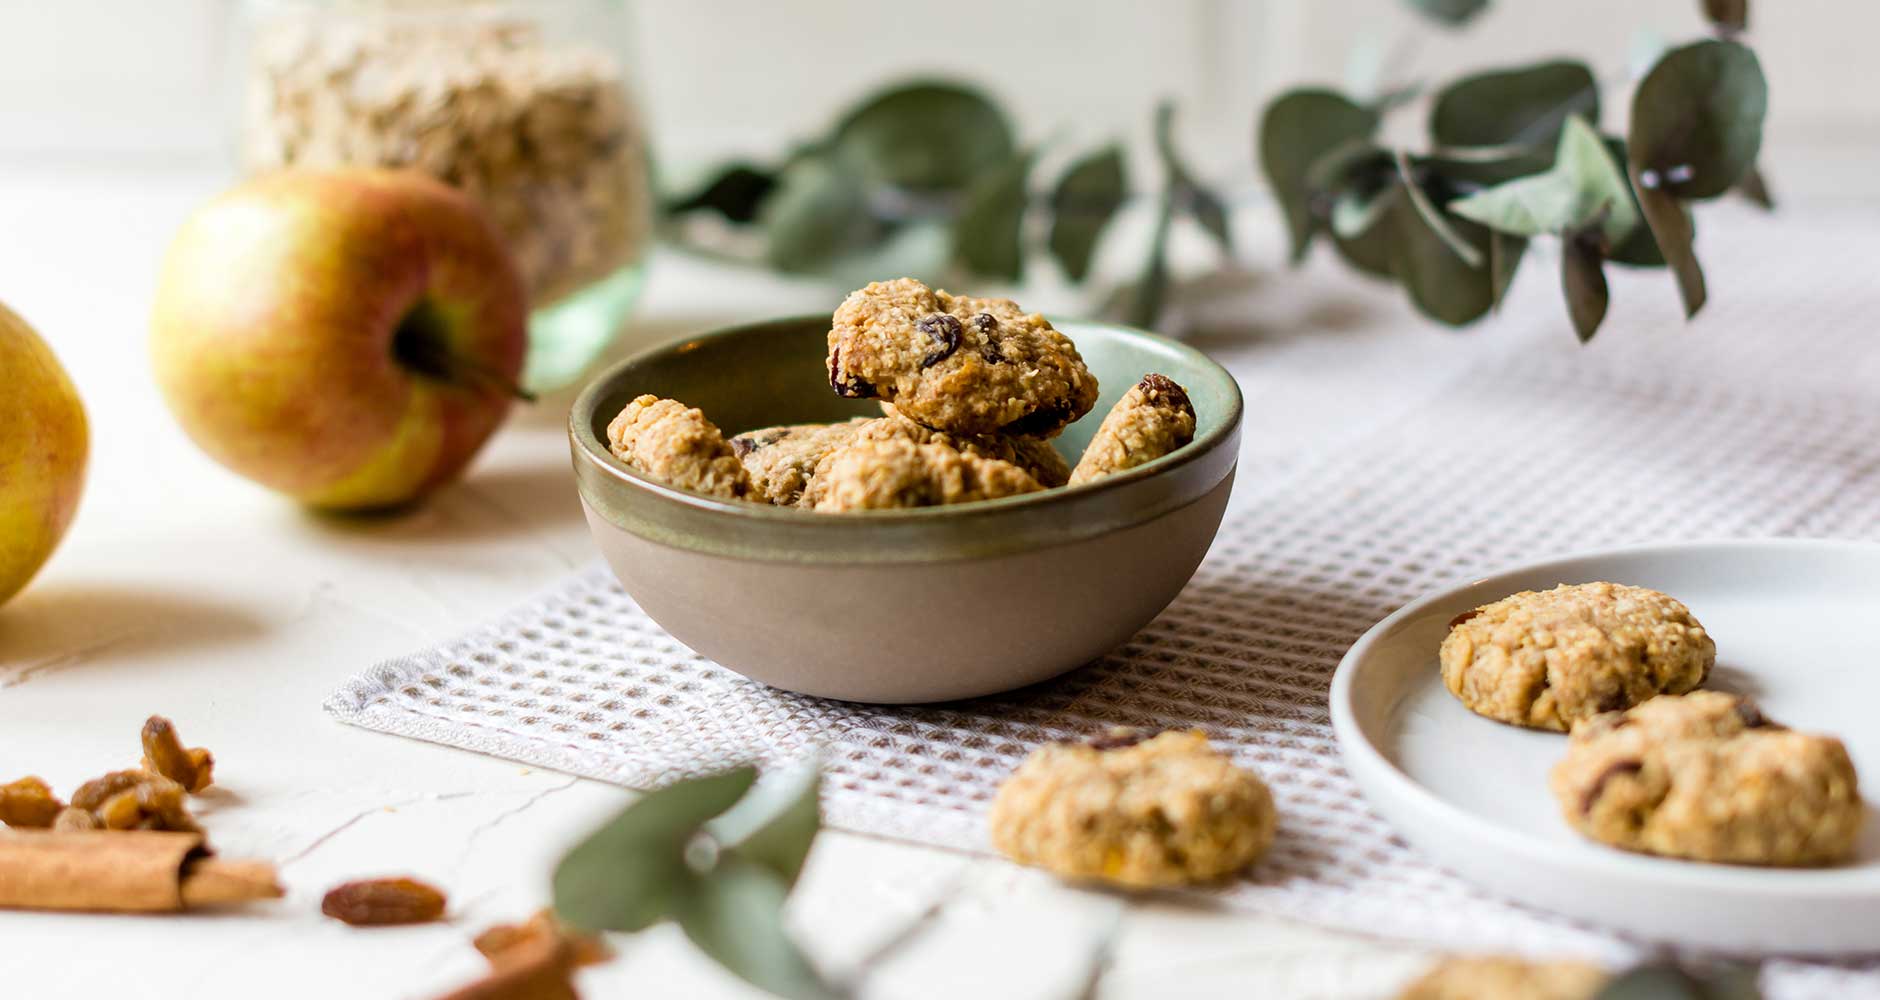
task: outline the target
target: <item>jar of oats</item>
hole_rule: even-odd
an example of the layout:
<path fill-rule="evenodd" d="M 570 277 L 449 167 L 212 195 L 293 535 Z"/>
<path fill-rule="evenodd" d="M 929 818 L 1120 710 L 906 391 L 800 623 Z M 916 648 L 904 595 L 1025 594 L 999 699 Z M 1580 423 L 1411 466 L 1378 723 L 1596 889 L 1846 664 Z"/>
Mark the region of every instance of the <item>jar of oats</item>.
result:
<path fill-rule="evenodd" d="M 240 102 L 239 157 L 243 171 L 366 165 L 419 168 L 465 190 L 480 202 L 508 242 L 535 305 L 526 384 L 549 390 L 572 380 L 617 336 L 636 297 L 653 222 L 647 137 L 632 94 L 629 13 L 621 0 L 243 0 L 235 34 Z"/>

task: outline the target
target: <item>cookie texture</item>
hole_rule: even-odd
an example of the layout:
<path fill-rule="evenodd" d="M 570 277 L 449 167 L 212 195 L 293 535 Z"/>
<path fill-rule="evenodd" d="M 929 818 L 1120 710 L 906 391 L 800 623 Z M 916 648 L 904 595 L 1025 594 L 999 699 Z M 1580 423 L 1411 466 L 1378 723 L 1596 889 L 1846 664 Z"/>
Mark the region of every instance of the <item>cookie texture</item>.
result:
<path fill-rule="evenodd" d="M 1687 692 L 1704 682 L 1715 659 L 1715 642 L 1682 603 L 1658 591 L 1603 582 L 1560 586 L 1550 591 L 1520 593 L 1459 616 L 1442 644 L 1439 657 L 1444 684 L 1468 709 L 1490 718 L 1527 727 L 1565 731 L 1577 720 L 1635 705 L 1658 694 Z"/>
<path fill-rule="evenodd" d="M 1265 854 L 1275 835 L 1276 817 L 1272 796 L 1260 777 L 1213 750 L 1199 731 L 1174 731 L 1153 735 L 1119 730 L 1089 743 L 1045 745 L 1029 756 L 999 790 L 988 815 L 992 842 L 1003 854 L 1020 863 L 1041 867 L 1066 878 L 1100 881 L 1134 889 L 1206 882 L 1233 874 Z"/>
<path fill-rule="evenodd" d="M 850 398 L 881 398 L 894 404 L 904 416 L 938 431 L 977 435 L 1001 433 L 1048 438 L 1092 409 L 1099 387 L 1070 340 L 1038 314 L 1025 312 L 1010 300 L 956 297 L 908 278 L 870 284 L 851 294 L 834 313 L 827 362 L 830 384 L 837 393 Z"/>
<path fill-rule="evenodd" d="M 830 453 L 854 441 L 859 428 L 870 421 L 866 418 L 857 418 L 844 423 L 784 425 L 745 432 L 730 438 L 730 444 L 750 479 L 753 498 L 778 506 L 810 507 L 807 497 L 809 484 L 819 463 Z"/>
<path fill-rule="evenodd" d="M 644 394 L 628 404 L 610 423 L 607 432 L 611 453 L 627 466 L 671 485 L 725 499 L 745 499 L 752 489 L 747 473 L 722 433 L 697 409 L 669 399 Z"/>
<path fill-rule="evenodd" d="M 1068 482 L 1071 471 L 1070 466 L 1048 439 L 1007 434 L 973 435 L 938 431 L 907 418 L 890 404 L 883 404 L 884 418 L 862 424 L 856 437 L 863 440 L 904 439 L 918 444 L 939 443 L 976 456 L 1007 462 L 1024 469 L 1045 488 L 1063 486 Z"/>
<path fill-rule="evenodd" d="M 810 489 L 810 503 L 818 513 L 936 506 L 992 499 L 1042 490 L 1035 478 L 1013 464 L 964 453 L 942 443 L 917 444 L 904 439 L 857 441 L 826 456 L 816 470 Z"/>
<path fill-rule="evenodd" d="M 1193 441 L 1196 424 L 1195 410 L 1184 388 L 1164 375 L 1149 373 L 1108 412 L 1067 481 L 1074 485 L 1139 466 L 1177 450 Z"/>
<path fill-rule="evenodd" d="M 1570 961 L 1530 961 L 1508 957 L 1485 956 L 1446 958 L 1398 993 L 1398 1000 L 1591 1000 L 1611 978 L 1605 971 L 1589 963 Z"/>
<path fill-rule="evenodd" d="M 1842 743 L 1833 737 L 1792 731 L 1765 718 L 1751 700 L 1723 692 L 1702 691 L 1680 696 L 1661 696 L 1625 711 L 1599 715 L 1575 724 L 1566 755 L 1551 772 L 1551 789 L 1569 825 L 1591 838 L 1622 849 L 1701 861 L 1764 865 L 1799 866 L 1831 864 L 1852 854 L 1865 814 L 1853 764 Z"/>

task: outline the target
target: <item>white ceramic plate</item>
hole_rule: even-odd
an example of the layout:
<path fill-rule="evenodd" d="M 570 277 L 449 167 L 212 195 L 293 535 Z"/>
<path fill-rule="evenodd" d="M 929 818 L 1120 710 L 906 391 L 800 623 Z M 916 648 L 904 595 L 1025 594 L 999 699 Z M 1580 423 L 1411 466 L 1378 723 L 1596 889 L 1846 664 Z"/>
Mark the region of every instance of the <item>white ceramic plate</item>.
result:
<path fill-rule="evenodd" d="M 1880 818 L 1873 804 L 1880 770 L 1880 545 L 1834 542 L 1762 541 L 1682 544 L 1599 552 L 1522 568 L 1456 586 L 1413 602 L 1371 628 L 1342 660 L 1331 687 L 1331 715 L 1348 771 L 1369 801 L 1406 839 L 1449 870 L 1506 897 L 1653 939 L 1701 947 L 1751 951 L 1825 954 L 1880 951 Z M 1709 686 L 1755 696 L 1769 716 L 1795 728 L 1833 733 L 1843 738 L 1868 786 L 1868 817 L 1857 858 L 1830 869 L 1794 870 L 1701 864 L 1626 853 L 1585 840 L 1564 824 L 1547 789 L 1546 774 L 1564 751 L 1565 735 L 1525 730 L 1475 716 L 1448 694 L 1439 677 L 1437 652 L 1452 616 L 1517 591 L 1601 580 L 1657 588 L 1685 602 L 1716 639 L 1719 657 Z"/>

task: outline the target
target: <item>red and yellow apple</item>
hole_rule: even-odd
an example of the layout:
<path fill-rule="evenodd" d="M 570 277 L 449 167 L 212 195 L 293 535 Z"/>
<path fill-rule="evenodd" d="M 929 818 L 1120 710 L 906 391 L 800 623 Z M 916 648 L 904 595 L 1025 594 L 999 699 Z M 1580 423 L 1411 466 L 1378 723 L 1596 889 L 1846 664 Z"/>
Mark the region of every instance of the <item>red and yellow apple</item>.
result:
<path fill-rule="evenodd" d="M 153 313 L 152 348 L 158 382 L 178 421 L 199 446 L 228 468 L 312 506 L 339 510 L 401 506 L 456 478 L 505 417 L 525 355 L 527 310 L 523 283 L 497 232 L 467 195 L 418 172 L 351 169 L 324 172 L 288 171 L 254 178 L 208 203 L 187 221 L 165 255 Z"/>
<path fill-rule="evenodd" d="M 60 542 L 75 513 L 84 483 L 88 451 L 88 427 L 84 408 L 70 379 L 46 344 L 24 320 L 0 303 L 0 603 L 6 602 L 29 582 Z"/>

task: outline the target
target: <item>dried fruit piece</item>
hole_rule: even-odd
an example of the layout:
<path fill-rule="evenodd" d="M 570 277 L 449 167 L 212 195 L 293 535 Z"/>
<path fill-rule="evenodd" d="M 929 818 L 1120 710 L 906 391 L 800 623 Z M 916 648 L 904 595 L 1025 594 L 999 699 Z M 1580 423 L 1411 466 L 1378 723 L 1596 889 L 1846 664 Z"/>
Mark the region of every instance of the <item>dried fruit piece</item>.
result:
<path fill-rule="evenodd" d="M 57 829 L 159 830 L 197 832 L 200 828 L 188 810 L 184 786 L 161 775 L 140 769 L 111 772 L 83 784 L 73 794 L 71 806 L 54 821 Z M 75 811 L 88 814 L 90 823 L 68 814 Z"/>
<path fill-rule="evenodd" d="M 383 878 L 349 882 L 335 887 L 324 896 L 321 909 L 323 914 L 353 926 L 393 926 L 432 922 L 443 917 L 447 899 L 443 892 L 429 885 L 411 878 Z"/>
<path fill-rule="evenodd" d="M 923 369 L 930 367 L 951 356 L 960 346 L 964 332 L 963 327 L 957 318 L 947 313 L 938 313 L 916 323 L 915 328 L 933 339 L 939 345 L 923 357 L 920 364 Z"/>
<path fill-rule="evenodd" d="M 46 828 L 51 826 L 65 806 L 55 795 L 44 780 L 35 776 L 29 776 L 0 787 L 0 823 L 16 828 Z"/>
<path fill-rule="evenodd" d="M 213 782 L 214 755 L 205 748 L 184 748 L 171 720 L 154 714 L 145 723 L 141 735 L 145 755 L 142 763 L 144 768 L 180 784 L 190 794 L 200 793 Z"/>
<path fill-rule="evenodd" d="M 93 813 L 87 810 L 69 806 L 59 812 L 51 825 L 51 829 L 56 832 L 90 831 L 100 829 L 101 825 Z"/>

